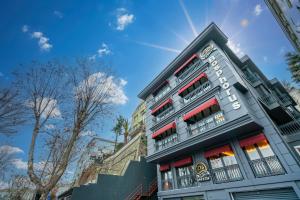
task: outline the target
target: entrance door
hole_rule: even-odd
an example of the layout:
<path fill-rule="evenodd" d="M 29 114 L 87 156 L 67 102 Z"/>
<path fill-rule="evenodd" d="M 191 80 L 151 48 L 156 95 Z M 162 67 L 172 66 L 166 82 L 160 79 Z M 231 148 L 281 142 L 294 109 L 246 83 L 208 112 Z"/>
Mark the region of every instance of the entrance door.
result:
<path fill-rule="evenodd" d="M 233 193 L 233 196 L 234 200 L 299 200 L 298 196 L 292 188 L 281 188 L 283 189 L 269 190 L 264 190 L 247 192 L 235 193 Z"/>

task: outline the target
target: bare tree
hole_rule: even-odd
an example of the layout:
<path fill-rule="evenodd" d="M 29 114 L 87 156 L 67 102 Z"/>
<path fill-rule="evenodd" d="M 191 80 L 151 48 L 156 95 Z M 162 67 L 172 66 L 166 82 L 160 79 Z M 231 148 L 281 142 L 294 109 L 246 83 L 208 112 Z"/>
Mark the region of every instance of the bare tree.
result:
<path fill-rule="evenodd" d="M 42 200 L 46 199 L 47 195 L 56 185 L 63 175 L 80 141 L 80 137 L 81 133 L 91 126 L 103 122 L 100 120 L 106 118 L 111 114 L 113 106 L 113 99 L 117 98 L 115 90 L 114 78 L 108 71 L 93 73 L 91 69 L 97 67 L 92 65 L 88 60 L 78 60 L 70 66 L 53 61 L 49 62 L 45 64 L 34 62 L 28 67 L 26 72 L 17 73 L 16 87 L 22 92 L 21 96 L 26 103 L 28 110 L 31 114 L 28 121 L 32 122 L 32 133 L 28 156 L 28 174 Z M 34 162 L 37 156 L 43 157 L 43 161 L 38 164 Z M 41 152 L 35 152 L 38 145 L 43 146 Z M 103 70 L 103 66 L 98 66 L 98 67 Z"/>
<path fill-rule="evenodd" d="M 27 199 L 32 198 L 33 194 L 33 186 L 28 177 L 26 176 L 18 175 L 16 175 L 12 177 L 8 190 L 8 193 L 7 198 L 11 200 L 23 200 Z"/>
<path fill-rule="evenodd" d="M 0 89 L 0 134 L 10 135 L 16 132 L 16 126 L 22 124 L 24 121 L 22 117 L 23 111 L 23 105 L 18 102 L 17 97 L 17 92 L 15 91 L 4 88 Z"/>

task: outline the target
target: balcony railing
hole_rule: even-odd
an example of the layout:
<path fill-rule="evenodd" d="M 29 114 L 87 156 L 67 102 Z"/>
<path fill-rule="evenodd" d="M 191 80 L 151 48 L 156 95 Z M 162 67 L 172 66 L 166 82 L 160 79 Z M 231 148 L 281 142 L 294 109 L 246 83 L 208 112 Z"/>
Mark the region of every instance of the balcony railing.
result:
<path fill-rule="evenodd" d="M 292 134 L 300 133 L 300 121 L 296 120 L 294 120 L 292 121 L 287 123 L 279 126 L 280 129 L 283 135 L 294 135 Z"/>
<path fill-rule="evenodd" d="M 166 179 L 162 180 L 161 184 L 162 188 L 162 190 L 166 191 L 167 190 L 172 190 L 173 188 L 173 180 L 169 178 L 170 179 Z"/>
<path fill-rule="evenodd" d="M 187 175 L 179 176 L 177 178 L 178 189 L 179 188 L 193 187 L 196 186 L 196 176 L 193 174 L 185 174 Z"/>
<path fill-rule="evenodd" d="M 201 134 L 224 123 L 225 122 L 225 118 L 224 115 L 222 111 L 220 111 L 218 112 L 213 114 L 204 119 L 197 122 L 195 124 L 189 125 L 188 130 L 189 134 L 192 135 Z"/>
<path fill-rule="evenodd" d="M 159 114 L 155 117 L 153 118 L 153 122 L 156 123 L 160 122 L 161 121 L 167 117 L 175 111 L 174 107 L 172 106 L 171 106 Z"/>
<path fill-rule="evenodd" d="M 213 179 L 214 183 L 222 183 L 235 181 L 242 180 L 243 178 L 242 174 L 239 168 L 238 164 L 236 164 L 234 165 L 227 166 L 220 168 L 212 169 L 211 172 L 213 176 Z"/>
<path fill-rule="evenodd" d="M 174 145 L 175 144 L 179 141 L 179 135 L 177 133 L 173 133 L 173 134 L 163 139 L 159 140 L 157 140 L 154 144 L 155 150 L 158 151 Z"/>
<path fill-rule="evenodd" d="M 276 100 L 272 95 L 268 94 L 269 95 L 263 95 L 259 97 L 263 103 L 264 103 L 269 106 L 278 101 L 276 101 Z"/>
<path fill-rule="evenodd" d="M 267 157 L 249 161 L 253 171 L 256 177 L 274 176 L 275 175 L 285 174 L 285 171 L 280 162 L 276 156 L 271 156 Z"/>
<path fill-rule="evenodd" d="M 198 97 L 207 92 L 211 87 L 210 83 L 208 82 L 210 81 L 208 81 L 204 83 L 198 87 L 193 91 L 188 94 L 182 98 L 182 100 L 183 104 L 187 104 Z"/>
<path fill-rule="evenodd" d="M 156 102 L 166 95 L 171 89 L 171 87 L 169 86 L 167 86 L 164 88 L 153 98 L 152 103 L 152 104 Z"/>
<path fill-rule="evenodd" d="M 201 67 L 202 63 L 202 62 L 199 58 L 199 60 L 195 62 L 192 66 L 188 67 L 190 68 L 188 69 L 178 76 L 176 81 L 179 83 L 183 81 L 188 75 L 197 70 Z"/>
<path fill-rule="evenodd" d="M 285 95 L 278 95 L 279 100 L 284 104 L 290 104 L 292 102 L 290 97 L 288 95 L 284 94 Z"/>
<path fill-rule="evenodd" d="M 247 80 L 248 80 L 253 84 L 261 80 L 259 79 L 261 78 L 259 78 L 255 75 L 247 71 L 244 72 L 244 73 Z"/>

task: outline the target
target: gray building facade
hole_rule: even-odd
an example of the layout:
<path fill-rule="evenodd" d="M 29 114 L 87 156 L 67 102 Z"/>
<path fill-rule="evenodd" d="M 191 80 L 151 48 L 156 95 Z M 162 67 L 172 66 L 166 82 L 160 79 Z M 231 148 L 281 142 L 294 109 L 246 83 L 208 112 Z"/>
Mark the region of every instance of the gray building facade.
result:
<path fill-rule="evenodd" d="M 296 104 L 284 89 L 278 79 L 268 80 L 247 56 L 240 59 L 226 46 L 227 38 L 213 22 L 185 49 L 139 94 L 140 98 L 146 101 L 147 108 L 146 115 L 146 128 L 148 155 L 147 162 L 157 163 L 158 199 L 210 200 L 273 199 L 300 199 L 300 169 L 299 165 L 300 127 L 297 120 L 299 115 L 294 107 Z"/>

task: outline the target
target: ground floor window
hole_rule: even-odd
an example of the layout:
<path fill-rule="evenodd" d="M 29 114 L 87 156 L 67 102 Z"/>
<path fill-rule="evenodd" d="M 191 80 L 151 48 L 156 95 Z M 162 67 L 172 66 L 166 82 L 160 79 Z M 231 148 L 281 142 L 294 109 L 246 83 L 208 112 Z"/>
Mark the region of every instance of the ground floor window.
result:
<path fill-rule="evenodd" d="M 276 175 L 283 174 L 285 173 L 285 171 L 277 157 L 274 153 L 267 139 L 263 133 L 261 133 L 261 134 L 250 137 L 240 141 L 240 145 L 243 149 L 248 159 L 252 169 L 256 177 L 260 177 Z"/>
<path fill-rule="evenodd" d="M 171 170 L 166 171 L 162 172 L 161 171 L 162 186 L 162 190 L 168 190 L 173 189 L 173 179 Z"/>
<path fill-rule="evenodd" d="M 239 167 L 236 160 L 234 153 L 229 145 L 226 145 L 221 147 L 207 151 L 205 152 L 205 156 L 209 162 L 210 168 L 211 168 L 211 172 L 213 176 L 213 180 L 215 183 L 219 183 L 235 181 L 242 180 L 243 178 Z"/>
<path fill-rule="evenodd" d="M 189 166 L 181 167 L 180 167 L 176 169 L 177 175 L 177 179 L 178 187 L 181 188 L 187 187 L 191 187 L 195 185 L 194 167 L 193 165 L 187 165 Z"/>

